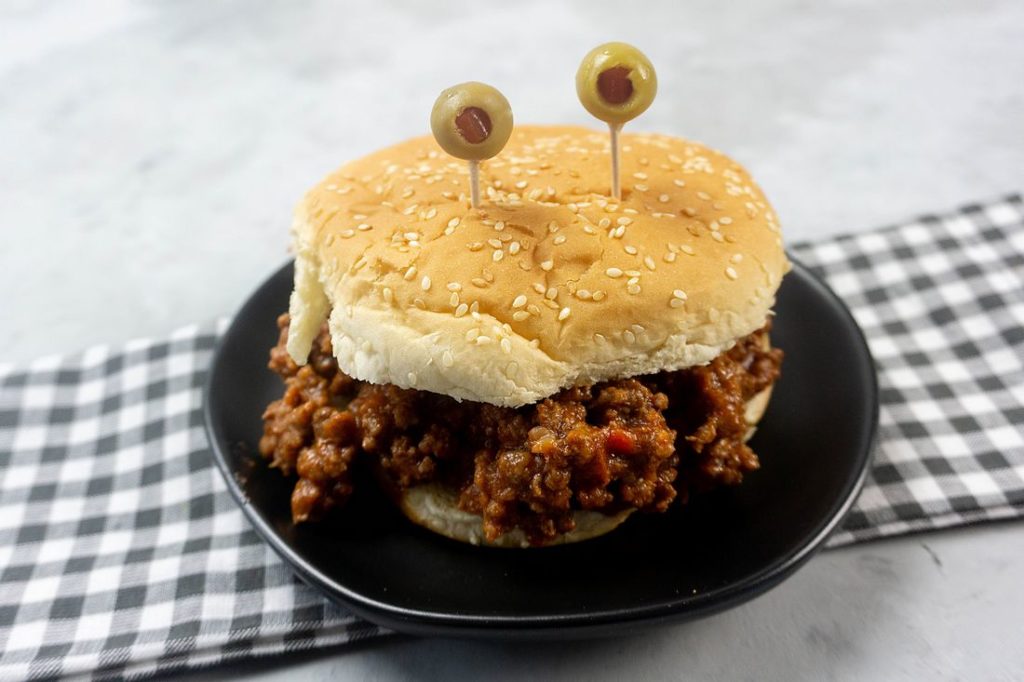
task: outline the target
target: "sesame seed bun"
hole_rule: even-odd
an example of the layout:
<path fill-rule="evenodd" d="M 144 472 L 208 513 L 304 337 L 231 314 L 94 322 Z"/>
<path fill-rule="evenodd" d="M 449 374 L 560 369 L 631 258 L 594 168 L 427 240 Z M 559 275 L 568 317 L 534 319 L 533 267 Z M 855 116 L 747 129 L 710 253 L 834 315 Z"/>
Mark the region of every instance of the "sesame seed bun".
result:
<path fill-rule="evenodd" d="M 525 548 L 532 547 L 522 529 L 516 528 L 492 541 L 485 539 L 482 516 L 461 510 L 458 506 L 458 491 L 437 483 L 430 483 L 402 490 L 392 488 L 392 496 L 405 516 L 418 525 L 454 540 L 475 545 L 484 545 L 503 548 Z M 575 543 L 602 536 L 614 530 L 626 520 L 636 509 L 628 508 L 614 514 L 607 515 L 596 511 L 580 510 L 573 512 L 575 527 L 569 532 L 560 534 L 545 546 Z M 751 438 L 770 400 L 772 389 L 770 385 L 748 401 L 745 412 L 745 418 L 749 427 L 744 440 Z M 387 487 L 386 478 L 380 477 Z"/>
<path fill-rule="evenodd" d="M 535 402 L 569 386 L 704 364 L 765 323 L 787 263 L 773 209 L 745 170 L 728 157 L 694 142 L 662 135 L 623 134 L 622 201 L 609 199 L 608 134 L 575 127 L 518 126 L 501 155 L 481 165 L 482 208 L 469 208 L 466 164 L 443 153 L 431 137 L 415 138 L 345 165 L 313 188 L 299 205 L 293 226 L 296 267 L 288 351 L 297 362 L 304 362 L 321 323 L 327 318 L 340 369 L 357 379 L 440 393 L 456 398 L 514 407 Z"/>

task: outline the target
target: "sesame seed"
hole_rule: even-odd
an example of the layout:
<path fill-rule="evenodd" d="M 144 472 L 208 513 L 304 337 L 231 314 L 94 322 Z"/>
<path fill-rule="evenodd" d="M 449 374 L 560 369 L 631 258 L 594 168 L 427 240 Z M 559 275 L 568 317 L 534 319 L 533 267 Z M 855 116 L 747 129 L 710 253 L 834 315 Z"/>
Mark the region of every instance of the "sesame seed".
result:
<path fill-rule="evenodd" d="M 504 230 L 506 226 L 505 222 L 498 220 L 494 225 L 494 230 L 500 232 Z"/>
<path fill-rule="evenodd" d="M 571 314 L 571 309 L 568 307 L 563 307 L 559 312 L 557 317 L 558 321 L 563 321 L 568 318 Z"/>
<path fill-rule="evenodd" d="M 449 298 L 449 305 L 454 308 L 459 305 L 460 298 L 458 292 L 452 292 Z"/>
<path fill-rule="evenodd" d="M 719 222 L 724 225 L 728 225 L 732 224 L 733 220 L 731 217 L 727 216 L 721 216 L 723 217 L 719 218 Z"/>
<path fill-rule="evenodd" d="M 616 238 L 621 238 L 624 234 L 626 225 L 621 225 L 613 229 L 611 237 Z"/>
<path fill-rule="evenodd" d="M 541 262 L 540 266 L 542 270 L 546 271 L 550 271 L 553 267 L 553 260 L 546 260 Z"/>
<path fill-rule="evenodd" d="M 372 229 L 371 225 L 364 223 L 362 223 L 357 226 L 357 230 L 362 231 L 367 231 Z"/>
<path fill-rule="evenodd" d="M 521 248 L 521 244 L 517 241 L 513 241 L 509 246 L 509 252 L 512 256 L 518 254 Z"/>
<path fill-rule="evenodd" d="M 465 303 L 460 303 L 457 307 L 455 311 L 455 317 L 458 318 L 466 315 L 469 309 L 468 305 Z"/>
<path fill-rule="evenodd" d="M 539 294 L 543 295 L 546 290 L 544 284 L 537 282 L 532 285 L 534 290 Z"/>
<path fill-rule="evenodd" d="M 593 336 L 594 340 L 599 343 L 603 343 L 607 340 L 606 339 L 603 335 L 599 333 L 595 333 Z"/>
<path fill-rule="evenodd" d="M 621 226 L 627 226 L 633 222 L 631 218 L 624 216 L 617 218 L 617 224 Z"/>
<path fill-rule="evenodd" d="M 355 234 L 353 230 L 349 229 L 347 229 L 340 233 L 341 238 L 351 238 Z"/>
<path fill-rule="evenodd" d="M 414 306 L 421 310 L 425 309 L 425 303 L 422 299 L 417 297 L 413 301 Z"/>
<path fill-rule="evenodd" d="M 466 334 L 466 340 L 472 342 L 480 335 L 480 331 L 476 328 L 471 328 L 473 329 L 468 330 Z"/>
<path fill-rule="evenodd" d="M 638 252 L 637 248 L 631 245 L 626 245 L 623 247 L 625 252 L 631 255 L 636 255 L 639 253 Z"/>
<path fill-rule="evenodd" d="M 593 228 L 588 225 L 583 225 L 582 229 L 586 234 L 590 234 L 591 235 L 596 234 L 596 233 Z"/>
<path fill-rule="evenodd" d="M 648 185 L 640 183 L 638 183 L 634 185 L 634 189 L 639 192 L 645 192 L 649 189 Z"/>
<path fill-rule="evenodd" d="M 485 345 L 491 343 L 492 339 L 488 336 L 484 335 L 476 336 L 475 343 L 478 345 Z"/>
<path fill-rule="evenodd" d="M 504 252 L 501 250 L 497 250 L 492 253 L 492 260 L 495 262 L 500 262 L 504 256 Z"/>
<path fill-rule="evenodd" d="M 527 298 L 524 294 L 520 294 L 513 300 L 512 305 L 513 308 L 521 308 L 525 306 L 527 302 Z"/>
<path fill-rule="evenodd" d="M 452 367 L 454 363 L 454 359 L 453 355 L 450 350 L 445 350 L 442 356 L 442 363 L 444 367 Z"/>
<path fill-rule="evenodd" d="M 680 179 L 674 179 L 673 182 L 676 186 L 681 187 L 685 187 L 686 184 L 684 180 Z"/>
<path fill-rule="evenodd" d="M 634 285 L 639 283 L 639 276 L 635 275 L 629 277 L 627 281 L 627 285 Z"/>
<path fill-rule="evenodd" d="M 725 271 L 726 275 L 731 279 L 735 280 L 738 279 L 738 273 L 732 266 L 728 266 Z"/>
<path fill-rule="evenodd" d="M 622 210 L 624 211 L 622 212 L 633 215 L 638 215 L 639 211 L 633 208 L 626 208 Z"/>
<path fill-rule="evenodd" d="M 680 245 L 679 250 L 684 253 L 688 255 L 695 255 L 694 249 L 688 245 Z"/>
<path fill-rule="evenodd" d="M 521 180 L 515 183 L 515 187 L 519 189 L 522 189 L 528 186 L 528 181 L 524 180 Z"/>
<path fill-rule="evenodd" d="M 482 273 L 484 277 L 489 283 L 493 283 L 495 279 L 493 274 L 489 270 L 483 269 Z"/>
<path fill-rule="evenodd" d="M 598 302 L 606 298 L 606 292 L 602 290 L 598 290 L 593 293 L 593 300 Z"/>
<path fill-rule="evenodd" d="M 548 231 L 553 234 L 559 231 L 560 227 L 556 221 L 550 221 L 547 227 Z"/>
<path fill-rule="evenodd" d="M 696 194 L 699 198 L 706 201 L 711 199 L 710 195 L 707 193 L 703 191 L 698 191 Z"/>
<path fill-rule="evenodd" d="M 418 232 L 407 232 L 402 236 L 408 241 L 413 241 L 418 240 L 420 236 Z"/>
<path fill-rule="evenodd" d="M 390 305 L 393 301 L 393 291 L 388 287 L 383 288 L 383 297 L 386 303 Z"/>
<path fill-rule="evenodd" d="M 424 276 L 421 281 L 421 286 L 422 290 L 427 291 L 431 288 L 431 280 L 429 276 Z"/>
<path fill-rule="evenodd" d="M 623 272 L 621 269 L 615 267 L 611 267 L 607 269 L 605 273 L 608 277 L 613 278 L 617 278 L 622 276 Z"/>
<path fill-rule="evenodd" d="M 675 262 L 676 258 L 677 258 L 677 254 L 673 252 L 669 252 L 664 255 L 662 259 L 666 262 L 671 263 Z"/>
<path fill-rule="evenodd" d="M 558 291 L 556 287 L 551 287 L 546 290 L 544 295 L 546 299 L 553 300 L 557 297 Z"/>
<path fill-rule="evenodd" d="M 470 251 L 474 252 L 478 251 L 482 249 L 484 245 L 482 242 L 473 242 L 468 244 L 467 243 L 467 247 Z"/>
<path fill-rule="evenodd" d="M 658 196 L 658 201 L 662 203 L 666 203 L 669 202 L 670 198 L 668 194 L 662 194 Z"/>
<path fill-rule="evenodd" d="M 711 231 L 711 236 L 715 241 L 720 242 L 724 242 L 724 238 L 722 234 L 720 232 L 714 231 L 712 233 Z"/>
<path fill-rule="evenodd" d="M 585 289 L 577 290 L 575 294 L 578 299 L 585 300 L 589 299 L 593 296 L 590 291 Z"/>
<path fill-rule="evenodd" d="M 437 216 L 437 212 L 436 208 L 430 208 L 426 213 L 425 215 L 427 219 L 431 219 Z"/>
<path fill-rule="evenodd" d="M 513 320 L 520 322 L 524 321 L 529 318 L 530 314 L 528 312 L 520 310 L 513 313 Z"/>
<path fill-rule="evenodd" d="M 685 305 L 685 301 L 681 299 L 677 298 L 670 298 L 669 304 L 671 308 L 677 308 L 681 307 Z"/>
<path fill-rule="evenodd" d="M 624 271 L 627 276 L 631 278 L 635 278 L 640 277 L 642 273 L 640 271 L 636 270 L 627 270 L 625 271 Z"/>
<path fill-rule="evenodd" d="M 626 342 L 631 345 L 636 342 L 636 337 L 634 333 L 628 329 L 623 332 L 623 337 Z"/>
<path fill-rule="evenodd" d="M 635 172 L 634 174 L 633 172 L 633 177 L 640 180 L 644 180 L 648 179 L 648 175 L 646 173 L 640 172 Z"/>
<path fill-rule="evenodd" d="M 557 235 L 553 240 L 554 245 L 559 245 L 563 244 L 566 240 L 566 236 L 564 235 Z"/>
<path fill-rule="evenodd" d="M 736 264 L 740 263 L 743 259 L 743 255 L 740 253 L 736 253 L 730 258 L 730 262 Z"/>
<path fill-rule="evenodd" d="M 461 221 L 459 217 L 454 217 L 448 221 L 447 226 L 448 227 L 453 229 L 459 225 Z"/>
<path fill-rule="evenodd" d="M 649 255 L 644 257 L 644 263 L 646 267 L 650 270 L 654 271 L 656 268 L 656 264 L 653 258 Z"/>
<path fill-rule="evenodd" d="M 600 228 L 605 229 L 611 226 L 611 219 L 604 217 L 599 220 L 598 225 Z"/>
<path fill-rule="evenodd" d="M 529 304 L 526 309 L 529 314 L 535 316 L 540 316 L 540 308 L 535 304 Z"/>
<path fill-rule="evenodd" d="M 461 291 L 462 287 L 460 283 L 456 282 L 449 282 L 446 286 L 447 290 L 454 292 Z"/>
<path fill-rule="evenodd" d="M 479 309 L 479 301 L 473 301 L 469 309 L 474 316 L 478 315 Z"/>
<path fill-rule="evenodd" d="M 640 294 L 642 288 L 636 284 L 632 284 L 627 287 L 627 292 L 632 295 Z"/>
<path fill-rule="evenodd" d="M 488 240 L 487 239 L 487 244 L 496 249 L 502 248 L 502 242 L 498 239 L 493 238 Z"/>
<path fill-rule="evenodd" d="M 512 346 L 510 340 L 507 338 L 501 338 L 500 344 L 502 351 L 506 353 L 506 354 L 510 354 L 512 350 Z"/>
<path fill-rule="evenodd" d="M 471 279 L 471 283 L 475 286 L 479 288 L 483 288 L 487 287 L 487 283 L 484 279 L 477 277 Z"/>

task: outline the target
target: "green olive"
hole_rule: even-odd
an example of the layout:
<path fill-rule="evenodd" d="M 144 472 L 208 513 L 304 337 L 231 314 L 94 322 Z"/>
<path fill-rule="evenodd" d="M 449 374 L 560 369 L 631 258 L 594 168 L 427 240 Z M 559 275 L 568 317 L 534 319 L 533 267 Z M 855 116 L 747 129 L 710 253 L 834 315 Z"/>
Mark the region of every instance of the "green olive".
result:
<path fill-rule="evenodd" d="M 598 119 L 613 125 L 621 125 L 643 113 L 651 104 L 657 92 L 657 80 L 654 68 L 645 55 L 633 46 L 619 42 L 611 42 L 596 47 L 585 56 L 576 75 L 576 86 L 578 97 L 585 108 Z"/>
<path fill-rule="evenodd" d="M 431 129 L 439 145 L 449 154 L 457 158 L 472 161 L 488 159 L 498 154 L 508 141 L 513 128 L 513 117 L 509 102 L 496 88 L 479 82 L 468 82 L 445 89 L 436 100 L 431 113 Z"/>

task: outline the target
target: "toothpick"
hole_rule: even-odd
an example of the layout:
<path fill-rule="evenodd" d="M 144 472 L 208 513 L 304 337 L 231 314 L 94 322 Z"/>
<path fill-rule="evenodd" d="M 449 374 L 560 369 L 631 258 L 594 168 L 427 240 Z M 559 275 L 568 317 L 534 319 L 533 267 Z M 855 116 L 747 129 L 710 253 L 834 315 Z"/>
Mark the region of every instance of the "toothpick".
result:
<path fill-rule="evenodd" d="M 468 160 L 470 185 L 471 207 L 475 209 L 479 208 L 480 201 L 479 182 L 479 161 L 475 160 Z"/>
<path fill-rule="evenodd" d="M 620 169 L 619 158 L 620 160 L 620 152 L 619 133 L 621 129 L 621 124 L 609 123 L 611 151 L 611 187 L 612 197 L 617 201 L 621 200 Z"/>

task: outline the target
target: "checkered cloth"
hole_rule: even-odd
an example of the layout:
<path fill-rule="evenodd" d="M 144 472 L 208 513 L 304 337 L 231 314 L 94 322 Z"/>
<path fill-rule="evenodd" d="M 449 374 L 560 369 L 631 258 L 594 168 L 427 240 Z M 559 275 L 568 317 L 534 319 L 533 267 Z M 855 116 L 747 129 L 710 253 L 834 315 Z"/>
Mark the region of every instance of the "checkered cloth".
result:
<path fill-rule="evenodd" d="M 59 675 L 140 676 L 238 658 L 344 643 L 384 633 L 331 604 L 300 582 L 247 524 L 212 463 L 201 424 L 200 391 L 221 324 L 186 328 L 163 340 L 95 348 L 78 355 L 44 358 L 25 367 L 0 366 L 0 676 L 11 680 Z M 878 454 L 862 495 L 832 545 L 917 530 L 1022 515 L 1024 505 L 1024 207 L 1018 196 L 874 232 L 793 247 L 794 254 L 824 277 L 851 308 L 868 339 L 879 368 L 882 406 Z"/>

